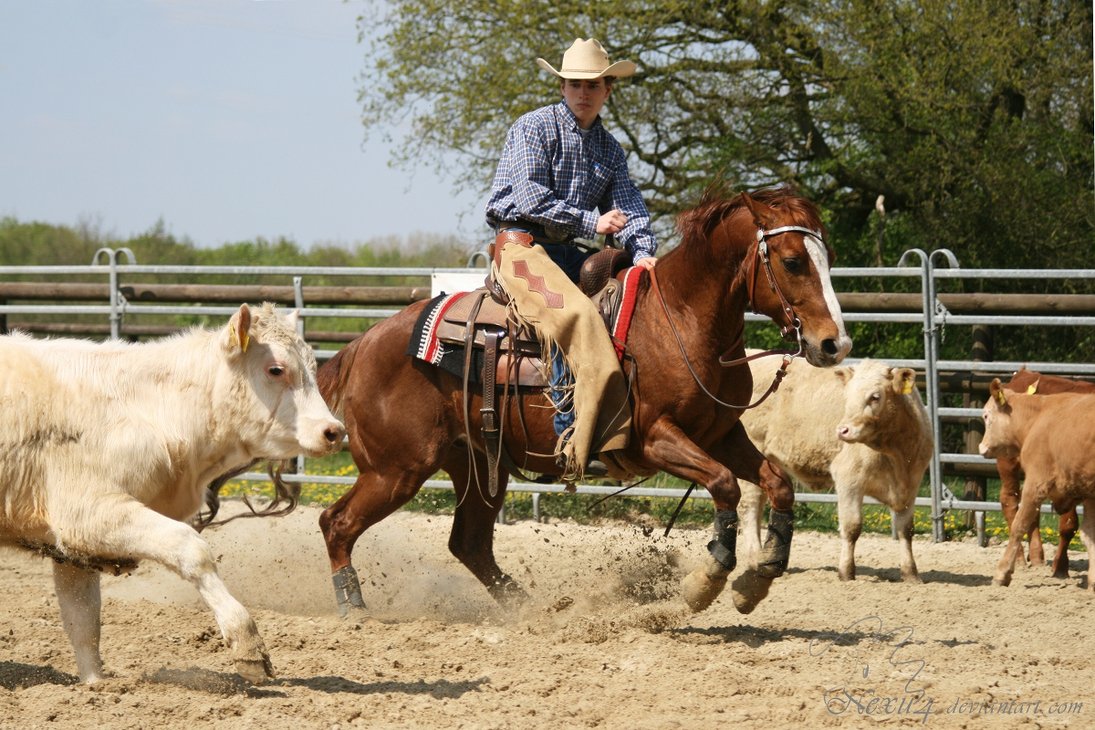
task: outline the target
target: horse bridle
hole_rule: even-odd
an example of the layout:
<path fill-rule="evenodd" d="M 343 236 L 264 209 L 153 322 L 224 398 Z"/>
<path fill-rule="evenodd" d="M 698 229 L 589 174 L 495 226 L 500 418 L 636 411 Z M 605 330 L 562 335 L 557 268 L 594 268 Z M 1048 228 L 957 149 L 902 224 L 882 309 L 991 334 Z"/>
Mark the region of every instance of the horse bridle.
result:
<path fill-rule="evenodd" d="M 755 297 L 755 291 L 757 276 L 757 260 L 761 263 L 770 287 L 779 299 L 780 305 L 787 319 L 788 324 L 781 326 L 781 335 L 789 341 L 792 331 L 801 344 L 801 322 L 779 287 L 774 276 L 768 251 L 768 239 L 775 236 L 790 232 L 797 232 L 810 237 L 819 238 L 819 233 L 801 226 L 790 225 L 767 230 L 758 228 L 756 236 L 757 240 L 756 253 L 753 268 L 752 275 L 747 282 L 747 290 L 751 309 L 754 313 L 758 313 Z"/>
<path fill-rule="evenodd" d="M 789 350 L 768 350 L 743 357 L 728 360 L 725 355 L 719 357 L 718 362 L 722 367 L 731 367 L 747 363 L 753 360 L 776 354 L 783 356 L 783 361 L 767 391 L 756 402 L 743 406 L 726 403 L 710 392 L 700 380 L 690 362 L 687 353 L 658 284 L 655 269 L 649 269 L 652 286 L 657 295 L 686 365 L 694 380 L 706 395 L 721 406 L 744 410 L 759 406 L 777 389 L 793 359 L 803 354 L 801 323 L 793 308 L 779 287 L 771 267 L 768 238 L 790 232 L 798 232 L 818 239 L 817 232 L 801 226 L 789 225 L 767 230 L 758 227 L 756 237 L 757 241 L 751 275 L 746 280 L 747 294 L 752 312 L 758 313 L 755 297 L 758 263 L 762 266 L 771 289 L 777 296 L 788 323 L 780 328 L 783 338 L 790 341 L 792 333 L 798 346 L 796 353 Z M 744 332 L 728 351 L 736 350 L 742 343 Z"/>

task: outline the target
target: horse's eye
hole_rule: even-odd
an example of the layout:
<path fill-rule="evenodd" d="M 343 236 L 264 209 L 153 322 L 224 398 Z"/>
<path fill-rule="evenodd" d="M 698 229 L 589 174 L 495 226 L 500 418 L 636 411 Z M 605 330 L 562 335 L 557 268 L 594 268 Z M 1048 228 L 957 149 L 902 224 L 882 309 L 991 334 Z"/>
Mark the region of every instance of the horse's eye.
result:
<path fill-rule="evenodd" d="M 267 368 L 268 375 L 274 378 L 278 378 L 282 377 L 285 373 L 285 367 L 278 365 L 272 365 Z"/>
<path fill-rule="evenodd" d="M 800 259 L 795 257 L 783 258 L 782 262 L 784 267 L 789 273 L 794 274 L 800 273 L 803 268 Z"/>

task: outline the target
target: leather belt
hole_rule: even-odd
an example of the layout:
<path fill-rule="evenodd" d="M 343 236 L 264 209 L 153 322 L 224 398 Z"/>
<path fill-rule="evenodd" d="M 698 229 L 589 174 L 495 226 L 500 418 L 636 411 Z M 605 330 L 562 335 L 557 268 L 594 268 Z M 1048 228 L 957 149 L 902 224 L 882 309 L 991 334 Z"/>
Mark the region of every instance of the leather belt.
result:
<path fill-rule="evenodd" d="M 500 233 L 505 230 L 514 229 L 528 232 L 532 235 L 536 243 L 545 244 L 566 244 L 573 243 L 573 238 L 562 237 L 562 238 L 554 237 L 541 225 L 525 221 L 517 220 L 519 221 L 503 221 L 494 223 L 495 230 Z"/>

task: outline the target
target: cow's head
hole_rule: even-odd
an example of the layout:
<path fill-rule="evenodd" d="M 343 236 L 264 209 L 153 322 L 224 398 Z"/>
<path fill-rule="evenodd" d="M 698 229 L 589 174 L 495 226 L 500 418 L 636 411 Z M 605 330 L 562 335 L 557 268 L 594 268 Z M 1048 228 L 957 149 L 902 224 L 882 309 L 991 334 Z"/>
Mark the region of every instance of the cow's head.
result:
<path fill-rule="evenodd" d="M 280 315 L 272 304 L 266 303 L 255 313 L 245 303 L 232 317 L 222 333 L 221 342 L 229 367 L 227 382 L 217 383 L 217 407 L 231 409 L 231 423 L 239 425 L 241 443 L 255 459 L 277 460 L 290 458 L 302 453 L 317 456 L 333 453 L 340 448 L 345 431 L 343 425 L 332 415 L 319 393 L 315 380 L 316 361 L 313 351 L 296 330 L 297 312 L 287 316 Z"/>
<path fill-rule="evenodd" d="M 897 419 L 898 413 L 911 407 L 922 407 L 919 394 L 915 386 L 915 372 L 909 368 L 894 368 L 875 360 L 864 360 L 853 368 L 840 368 L 835 372 L 845 383 L 844 414 L 835 434 L 841 441 L 875 446 L 892 442 L 892 438 L 902 438 L 895 431 L 909 427 L 907 423 Z"/>
<path fill-rule="evenodd" d="M 989 387 L 990 396 L 983 409 L 984 433 L 978 448 L 981 455 L 988 458 L 1018 455 L 1019 445 L 1011 423 L 1012 407 L 1011 401 L 1016 394 L 1002 385 L 999 378 L 994 378 Z"/>

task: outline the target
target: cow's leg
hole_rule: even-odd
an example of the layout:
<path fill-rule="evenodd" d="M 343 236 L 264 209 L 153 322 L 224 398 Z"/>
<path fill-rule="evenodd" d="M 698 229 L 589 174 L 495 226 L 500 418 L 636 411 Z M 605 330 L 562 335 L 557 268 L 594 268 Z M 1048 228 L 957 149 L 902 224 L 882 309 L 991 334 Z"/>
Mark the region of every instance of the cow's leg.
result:
<path fill-rule="evenodd" d="M 739 534 L 742 541 L 739 552 L 741 557 L 748 566 L 756 568 L 761 549 L 760 528 L 766 497 L 760 487 L 751 482 L 739 480 L 741 495 L 738 510 L 740 518 Z"/>
<path fill-rule="evenodd" d="M 1036 499 L 1032 488 L 1027 484 L 1027 493 L 1022 500 L 1016 513 L 1010 525 L 1009 538 L 1004 554 L 998 564 L 993 579 L 993 585 L 1009 586 L 1016 562 L 1022 553 L 1022 539 L 1024 534 L 1035 527 L 1037 523 L 1040 500 Z"/>
<path fill-rule="evenodd" d="M 351 489 L 320 514 L 319 523 L 328 551 L 338 611 L 344 617 L 362 615 L 365 610 L 358 575 L 351 561 L 352 550 L 357 540 L 367 529 L 390 515 L 413 498 L 433 469 L 425 473 L 418 471 L 382 474 L 369 468 L 360 473 Z"/>
<path fill-rule="evenodd" d="M 100 653 L 101 606 L 100 576 L 98 571 L 84 569 L 65 562 L 54 562 L 53 569 L 54 582 L 63 625 L 75 652 L 77 670 L 81 681 L 90 684 L 103 679 L 102 663 Z"/>
<path fill-rule="evenodd" d="M 80 542 L 80 549 L 94 555 L 131 557 L 159 562 L 193 584 L 214 615 L 240 675 L 250 682 L 257 683 L 274 674 L 268 654 L 255 624 L 246 610 L 229 592 L 217 572 L 214 557 L 208 545 L 191 526 L 154 512 L 132 499 L 118 505 L 110 503 L 111 519 L 97 526 L 97 531 Z"/>
<path fill-rule="evenodd" d="M 457 496 L 457 505 L 449 541 L 450 552 L 475 575 L 497 601 L 505 605 L 519 602 L 527 598 L 527 594 L 512 577 L 502 571 L 496 562 L 493 550 L 494 525 L 503 504 L 509 474 L 500 468 L 498 474 L 498 493 L 494 498 L 489 497 L 487 459 L 481 454 L 474 452 L 474 468 L 467 449 L 455 449 L 444 467 L 452 479 Z"/>
<path fill-rule="evenodd" d="M 1059 540 L 1052 564 L 1053 577 L 1065 579 L 1069 578 L 1068 546 L 1079 528 L 1079 519 L 1076 509 L 1072 508 L 1061 513 L 1059 517 Z"/>
<path fill-rule="evenodd" d="M 1088 559 L 1087 586 L 1088 591 L 1095 593 L 1095 497 L 1083 500 L 1084 516 L 1081 528 L 1081 536 L 1087 550 Z"/>
<path fill-rule="evenodd" d="M 905 510 L 891 512 L 897 538 L 900 544 L 901 559 L 900 564 L 902 580 L 911 583 L 921 583 L 914 557 L 912 547 L 912 541 L 914 529 L 914 520 L 915 504 L 910 504 Z"/>
<path fill-rule="evenodd" d="M 841 552 L 838 565 L 838 575 L 841 581 L 856 580 L 856 569 L 854 557 L 856 543 L 862 532 L 862 512 L 863 494 L 851 488 L 837 488 L 838 501 L 838 521 L 841 540 Z"/>
<path fill-rule="evenodd" d="M 1021 496 L 1021 467 L 1018 459 L 1011 457 L 1002 456 L 997 458 L 997 470 L 1001 478 L 1000 495 L 1001 508 L 1006 522 L 1009 526 L 1009 533 L 1020 504 Z M 1039 530 L 1035 529 L 1030 536 L 1030 564 L 1039 565 L 1044 562 L 1044 551 Z M 1022 541 L 1019 548 L 1022 550 Z"/>
<path fill-rule="evenodd" d="M 741 495 L 735 475 L 723 464 L 714 459 L 698 446 L 674 423 L 667 418 L 661 418 L 647 432 L 643 446 L 643 460 L 653 467 L 683 479 L 704 485 L 712 496 L 715 505 L 714 538 L 708 543 L 708 553 L 700 566 L 682 580 L 682 596 L 689 607 L 696 612 L 704 610 L 721 594 L 730 573 L 736 565 L 737 510 Z"/>

